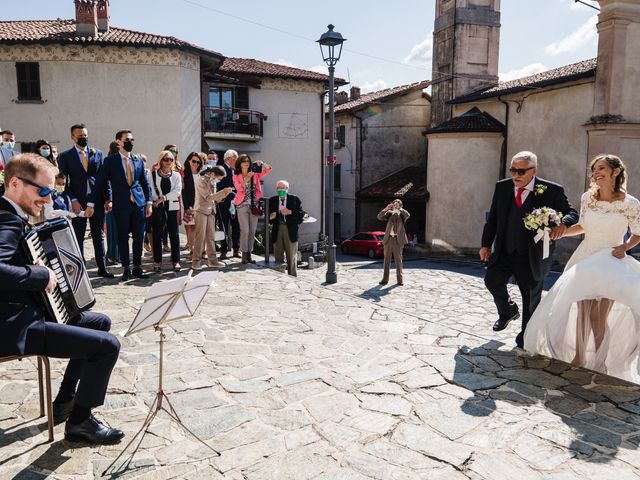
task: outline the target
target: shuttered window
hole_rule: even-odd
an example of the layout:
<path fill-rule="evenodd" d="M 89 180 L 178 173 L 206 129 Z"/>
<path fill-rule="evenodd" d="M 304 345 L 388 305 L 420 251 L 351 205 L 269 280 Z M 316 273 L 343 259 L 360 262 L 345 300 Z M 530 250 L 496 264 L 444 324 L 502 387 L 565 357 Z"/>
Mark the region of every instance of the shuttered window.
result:
<path fill-rule="evenodd" d="M 40 80 L 39 71 L 39 63 L 35 62 L 17 62 L 16 66 L 18 93 L 18 100 L 40 100 L 41 98 Z"/>

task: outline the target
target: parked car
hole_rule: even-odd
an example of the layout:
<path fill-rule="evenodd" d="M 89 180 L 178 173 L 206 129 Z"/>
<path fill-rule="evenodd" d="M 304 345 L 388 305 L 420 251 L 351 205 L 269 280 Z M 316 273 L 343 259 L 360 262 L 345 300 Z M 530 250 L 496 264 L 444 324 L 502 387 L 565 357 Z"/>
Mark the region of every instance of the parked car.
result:
<path fill-rule="evenodd" d="M 341 245 L 342 254 L 353 254 L 366 255 L 370 258 L 374 258 L 378 256 L 383 256 L 384 250 L 383 246 L 384 232 L 382 231 L 375 231 L 371 232 L 361 232 L 356 234 L 350 238 L 343 241 Z"/>

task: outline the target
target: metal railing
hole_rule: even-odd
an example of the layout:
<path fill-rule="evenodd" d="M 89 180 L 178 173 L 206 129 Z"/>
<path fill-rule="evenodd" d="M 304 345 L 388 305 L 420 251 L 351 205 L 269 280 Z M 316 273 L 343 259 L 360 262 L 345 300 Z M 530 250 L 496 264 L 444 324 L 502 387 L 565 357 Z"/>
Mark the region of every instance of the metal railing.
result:
<path fill-rule="evenodd" d="M 205 132 L 210 133 L 237 134 L 242 134 L 257 137 L 263 137 L 263 122 L 268 118 L 263 113 L 247 109 L 229 108 L 203 107 L 203 122 Z"/>

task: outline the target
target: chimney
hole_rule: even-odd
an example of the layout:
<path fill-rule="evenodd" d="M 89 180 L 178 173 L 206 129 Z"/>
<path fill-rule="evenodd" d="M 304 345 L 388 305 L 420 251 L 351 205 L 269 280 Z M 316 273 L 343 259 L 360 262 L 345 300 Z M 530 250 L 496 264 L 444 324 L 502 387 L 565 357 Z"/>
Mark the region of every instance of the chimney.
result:
<path fill-rule="evenodd" d="M 350 90 L 350 100 L 355 100 L 359 99 L 361 95 L 361 91 L 360 87 L 354 86 L 352 86 Z"/>
<path fill-rule="evenodd" d="M 98 31 L 101 33 L 105 33 L 109 31 L 109 0 L 98 0 L 97 5 L 97 19 Z"/>
<path fill-rule="evenodd" d="M 347 92 L 343 91 L 340 91 L 335 93 L 335 101 L 336 105 L 340 105 L 348 102 L 349 101 Z"/>
<path fill-rule="evenodd" d="M 96 0 L 74 0 L 76 11 L 76 35 L 83 37 L 93 37 L 97 36 L 97 4 Z"/>

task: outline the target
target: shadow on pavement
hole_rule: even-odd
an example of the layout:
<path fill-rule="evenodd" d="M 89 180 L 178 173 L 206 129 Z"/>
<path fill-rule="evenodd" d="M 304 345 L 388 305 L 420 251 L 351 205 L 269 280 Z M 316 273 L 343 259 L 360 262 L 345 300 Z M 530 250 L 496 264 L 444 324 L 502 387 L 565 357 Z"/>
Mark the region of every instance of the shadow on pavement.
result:
<path fill-rule="evenodd" d="M 498 349 L 505 345 L 495 340 L 473 349 L 461 347 L 455 356 L 455 370 L 451 382 L 472 392 L 460 407 L 463 412 L 473 417 L 487 417 L 506 409 L 498 403 L 503 402 L 518 407 L 525 407 L 541 404 L 570 428 L 566 431 L 542 424 L 531 426 L 528 431 L 539 438 L 569 449 L 576 457 L 588 461 L 603 463 L 612 461 L 620 448 L 636 450 L 640 441 L 640 386 L 590 371 L 576 368 L 557 360 L 539 356 L 518 356 L 513 352 Z M 526 422 L 529 416 L 523 416 L 522 421 Z"/>

